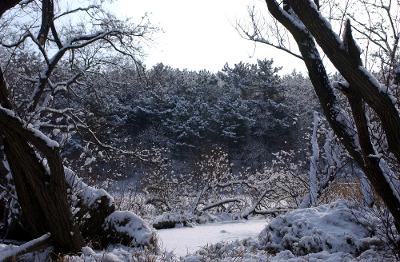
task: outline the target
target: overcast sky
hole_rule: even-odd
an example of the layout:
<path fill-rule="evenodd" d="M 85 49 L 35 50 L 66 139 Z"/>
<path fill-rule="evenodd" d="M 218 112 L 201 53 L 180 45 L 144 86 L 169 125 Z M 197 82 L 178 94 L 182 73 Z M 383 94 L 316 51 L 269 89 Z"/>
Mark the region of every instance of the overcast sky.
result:
<path fill-rule="evenodd" d="M 142 16 L 146 11 L 150 16 L 152 23 L 162 28 L 163 32 L 158 33 L 155 37 L 151 47 L 146 49 L 147 56 L 144 62 L 150 66 L 162 62 L 173 67 L 186 68 L 193 70 L 206 69 L 213 71 L 221 69 L 226 62 L 232 64 L 240 61 L 253 62 L 257 59 L 273 58 L 276 66 L 283 66 L 283 72 L 290 72 L 294 69 L 304 71 L 303 62 L 273 48 L 262 45 L 255 46 L 252 42 L 241 38 L 234 26 L 237 20 L 245 21 L 247 12 L 247 6 L 255 4 L 261 9 L 267 10 L 263 1 L 257 0 L 204 0 L 200 1 L 190 0 L 118 0 L 112 4 L 118 13 L 135 18 Z"/>

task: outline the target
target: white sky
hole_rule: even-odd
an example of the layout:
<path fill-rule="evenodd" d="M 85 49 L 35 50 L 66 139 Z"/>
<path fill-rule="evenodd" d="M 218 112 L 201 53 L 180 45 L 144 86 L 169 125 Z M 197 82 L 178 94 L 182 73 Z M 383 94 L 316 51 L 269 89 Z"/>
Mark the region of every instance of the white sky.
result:
<path fill-rule="evenodd" d="M 213 71 L 221 69 L 226 62 L 232 64 L 240 61 L 253 62 L 257 59 L 273 58 L 276 66 L 283 66 L 283 72 L 288 73 L 294 70 L 305 71 L 303 62 L 271 47 L 259 44 L 255 47 L 254 43 L 240 37 L 234 26 L 237 20 L 246 21 L 247 16 L 247 6 L 256 4 L 267 13 L 266 5 L 261 0 L 204 0 L 200 1 L 190 0 L 118 0 L 113 3 L 113 7 L 118 15 L 123 15 L 135 18 L 140 17 L 146 12 L 150 15 L 150 19 L 152 23 L 162 28 L 163 32 L 156 34 L 154 41 L 146 51 L 145 63 L 149 66 L 162 62 L 173 67 L 186 68 L 193 70 L 206 69 Z"/>

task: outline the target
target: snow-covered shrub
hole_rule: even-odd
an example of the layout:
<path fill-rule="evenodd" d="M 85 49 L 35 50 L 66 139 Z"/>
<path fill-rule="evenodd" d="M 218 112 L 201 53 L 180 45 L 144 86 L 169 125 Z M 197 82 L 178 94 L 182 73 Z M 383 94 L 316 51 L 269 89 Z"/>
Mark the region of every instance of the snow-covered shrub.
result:
<path fill-rule="evenodd" d="M 125 189 L 117 188 L 110 192 L 115 200 L 115 205 L 117 210 L 127 210 L 133 212 L 139 216 L 147 220 L 154 217 L 154 208 L 146 204 L 146 195 L 142 192 L 138 192 L 135 188 L 131 188 Z"/>
<path fill-rule="evenodd" d="M 146 223 L 146 222 L 132 212 L 128 211 L 115 211 L 115 206 L 113 197 L 104 190 L 92 187 L 83 182 L 80 178 L 76 176 L 72 170 L 65 168 L 65 174 L 67 183 L 69 187 L 69 197 L 74 217 L 77 222 L 84 237 L 88 237 L 92 242 L 93 245 L 98 245 L 98 247 L 104 247 L 111 243 L 122 244 L 133 247 L 142 247 L 146 246 L 152 248 L 157 249 L 157 240 L 153 231 Z"/>
<path fill-rule="evenodd" d="M 386 242 L 378 237 L 376 228 L 380 226 L 380 221 L 370 212 L 363 208 L 350 202 L 338 201 L 333 203 L 312 208 L 298 209 L 280 216 L 272 220 L 256 238 L 250 238 L 227 243 L 223 242 L 206 246 L 194 253 L 182 258 L 186 262 L 209 261 L 227 262 L 232 261 L 304 262 L 308 261 L 319 262 L 334 262 L 338 261 L 355 262 L 370 262 L 374 261 L 387 262 L 398 261 L 393 253 L 389 250 Z"/>
<path fill-rule="evenodd" d="M 392 251 L 391 253 L 395 254 L 400 261 L 400 256 L 399 252 L 400 248 L 400 235 L 396 230 L 393 217 L 390 213 L 386 206 L 383 205 L 382 202 L 377 202 L 373 208 L 369 208 L 364 206 L 360 206 L 360 211 L 358 214 L 362 217 L 358 219 L 367 220 L 371 220 L 371 217 L 378 221 L 374 230 L 375 235 L 380 239 L 387 244 L 388 248 Z"/>
<path fill-rule="evenodd" d="M 108 238 L 109 242 L 114 243 L 120 243 L 127 246 L 132 246 L 136 247 L 147 246 L 157 248 L 157 241 L 155 233 L 147 224 L 146 222 L 133 213 L 129 211 L 114 211 L 105 219 L 104 224 L 104 228 Z"/>
<path fill-rule="evenodd" d="M 153 220 L 152 224 L 155 229 L 160 229 L 173 228 L 179 226 L 190 226 L 194 220 L 194 216 L 187 213 L 177 213 L 167 212 L 163 214 L 158 216 Z"/>
<path fill-rule="evenodd" d="M 208 245 L 203 247 L 198 251 L 194 254 L 189 255 L 183 258 L 184 262 L 214 261 L 270 261 L 267 259 L 271 256 L 264 250 L 262 250 L 257 247 L 257 242 L 252 239 L 246 239 L 246 240 L 230 242 L 231 243 L 223 243 L 223 242 L 212 245 Z"/>
<path fill-rule="evenodd" d="M 332 252 L 344 252 L 356 255 L 370 248 L 383 246 L 383 242 L 374 236 L 370 225 L 375 221 L 368 221 L 362 218 L 356 209 L 351 209 L 351 205 L 347 202 L 342 201 L 338 201 L 331 204 L 323 205 L 314 208 L 300 209 L 291 212 L 272 220 L 270 224 L 260 233 L 259 237 L 260 245 L 265 249 L 274 253 L 289 249 L 294 255 L 302 255 L 324 251 Z"/>
<path fill-rule="evenodd" d="M 93 242 L 102 242 L 103 237 L 100 236 L 101 226 L 103 224 L 106 217 L 115 210 L 114 199 L 103 189 L 98 189 L 90 186 L 83 182 L 81 178 L 77 177 L 73 171 L 64 167 L 64 171 L 68 188 L 68 196 L 74 219 L 81 231 L 83 236 L 90 239 Z"/>
<path fill-rule="evenodd" d="M 267 251 L 260 248 L 258 243 L 252 239 L 245 239 L 245 240 L 226 243 L 219 243 L 212 245 L 205 246 L 200 250 L 193 254 L 189 254 L 181 260 L 187 262 L 201 262 L 205 261 L 222 262 L 229 262 L 233 261 L 250 262 L 256 261 L 275 262 L 336 262 L 340 261 L 351 262 L 373 262 L 377 261 L 382 262 L 393 262 L 397 261 L 392 255 L 388 254 L 383 250 L 368 250 L 357 256 L 344 252 L 337 252 L 331 253 L 327 251 L 323 251 L 316 253 L 312 253 L 304 255 L 295 255 L 289 250 L 284 250 L 276 254 L 268 253 Z"/>
<path fill-rule="evenodd" d="M 196 163 L 196 173 L 181 175 L 175 172 L 168 172 L 168 168 L 163 168 L 155 172 L 145 174 L 143 181 L 145 185 L 146 204 L 153 207 L 159 221 L 154 225 L 161 228 L 173 227 L 177 224 L 186 224 L 190 222 L 214 221 L 224 217 L 228 220 L 240 218 L 247 218 L 254 215 L 274 215 L 298 206 L 306 191 L 305 177 L 299 170 L 303 169 L 304 163 L 300 161 L 294 161 L 294 151 L 281 151 L 274 154 L 274 160 L 259 171 L 253 171 L 246 169 L 236 173 L 233 172 L 233 163 L 225 149 L 217 147 L 201 155 Z M 186 218 L 181 218 L 184 213 Z"/>
<path fill-rule="evenodd" d="M 69 262 L 129 262 L 142 262 L 155 261 L 174 262 L 178 262 L 171 253 L 165 252 L 154 252 L 153 250 L 149 250 L 140 248 L 132 248 L 118 245 L 116 246 L 111 246 L 106 249 L 101 251 L 91 249 L 90 247 L 86 247 L 82 248 L 82 254 L 78 256 L 74 255 L 68 255 L 63 257 L 60 261 Z"/>
<path fill-rule="evenodd" d="M 13 178 L 11 174 L 8 162 L 2 152 L 3 148 L 0 145 L 0 238 L 8 238 L 13 237 L 9 230 L 7 228 L 17 227 L 20 228 L 19 220 L 21 219 L 21 208 L 18 202 L 18 199 L 14 183 L 13 182 Z"/>

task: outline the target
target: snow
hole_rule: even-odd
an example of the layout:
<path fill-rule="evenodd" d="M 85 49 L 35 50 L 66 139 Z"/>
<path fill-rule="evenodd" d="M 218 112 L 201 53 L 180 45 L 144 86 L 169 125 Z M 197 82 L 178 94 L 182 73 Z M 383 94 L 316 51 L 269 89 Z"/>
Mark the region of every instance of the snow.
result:
<path fill-rule="evenodd" d="M 350 202 L 338 201 L 333 203 L 312 208 L 298 209 L 273 219 L 259 235 L 258 238 L 252 238 L 226 243 L 219 243 L 205 247 L 184 258 L 185 262 L 212 261 L 226 262 L 231 261 L 262 261 L 281 262 L 286 261 L 297 262 L 316 261 L 314 262 L 355 261 L 371 262 L 376 261 L 397 261 L 387 248 L 382 240 L 374 235 L 375 231 L 373 225 L 378 225 L 378 220 L 354 206 Z"/>
<path fill-rule="evenodd" d="M 0 245 L 0 261 L 5 261 L 5 259 L 13 257 L 21 253 L 25 252 L 30 248 L 40 243 L 49 239 L 50 238 L 50 234 L 48 233 L 38 238 L 28 242 L 19 246 L 7 245 Z"/>
<path fill-rule="evenodd" d="M 334 262 L 341 261 L 352 262 L 350 261 L 368 262 L 381 261 L 379 262 L 388 261 L 394 261 L 394 260 L 382 258 L 381 254 L 376 252 L 372 252 L 368 251 L 362 254 L 355 260 L 350 254 L 342 252 L 328 253 L 330 252 L 325 251 L 309 254 L 305 256 L 298 257 L 294 256 L 291 252 L 287 250 L 279 253 L 268 261 L 273 262 L 304 262 L 308 261 L 317 262 Z"/>
<path fill-rule="evenodd" d="M 106 230 L 111 229 L 111 231 L 121 233 L 125 235 L 129 236 L 131 242 L 130 245 L 133 246 L 144 246 L 149 244 L 154 237 L 154 233 L 152 229 L 139 217 L 133 213 L 129 211 L 115 211 L 107 217 L 104 224 Z"/>
<path fill-rule="evenodd" d="M 161 248 L 169 252 L 173 252 L 179 256 L 183 256 L 189 253 L 192 253 L 198 250 L 202 247 L 210 244 L 214 244 L 223 241 L 230 241 L 257 236 L 267 223 L 267 220 L 248 220 L 250 221 L 228 222 L 211 224 L 195 226 L 191 228 L 185 228 L 163 229 L 157 231 Z"/>
<path fill-rule="evenodd" d="M 364 74 L 375 87 L 381 92 L 386 93 L 386 91 L 375 77 L 366 69 L 362 66 L 359 66 L 360 71 Z"/>
<path fill-rule="evenodd" d="M 382 158 L 379 161 L 379 165 L 385 178 L 387 182 L 390 186 L 391 190 L 397 199 L 400 201 L 400 196 L 399 192 L 400 188 L 400 183 L 397 176 L 390 168 L 386 161 Z"/>
<path fill-rule="evenodd" d="M 349 208 L 349 204 L 344 201 L 338 201 L 331 204 L 323 205 L 314 208 L 300 209 L 293 211 L 275 219 L 260 233 L 259 238 L 260 243 L 266 250 L 277 251 L 290 250 L 297 255 L 302 255 L 327 251 L 331 253 L 338 252 L 343 252 L 353 254 L 369 249 L 372 246 L 382 244 L 380 240 L 370 237 L 372 233 L 368 229 L 367 224 L 373 221 L 363 221 L 363 216 L 356 211 Z"/>
<path fill-rule="evenodd" d="M 366 176 L 362 170 L 356 170 L 357 177 L 359 177 L 360 181 L 361 189 L 362 195 L 363 193 L 363 198 L 364 202 L 367 206 L 371 206 L 374 202 L 374 197 L 373 193 L 374 193 L 370 183 L 369 182 Z"/>
<path fill-rule="evenodd" d="M 359 66 L 360 71 L 364 74 L 376 89 L 381 93 L 385 95 L 390 99 L 394 106 L 397 102 L 397 99 L 390 92 L 389 88 L 386 86 L 381 84 L 377 79 L 377 78 L 372 75 L 368 70 L 361 66 Z"/>
<path fill-rule="evenodd" d="M 3 111 L 3 112 L 11 117 L 16 117 L 15 112 L 9 109 L 5 108 L 0 105 L 0 110 Z M 20 120 L 19 117 L 18 120 Z"/>
<path fill-rule="evenodd" d="M 296 17 L 289 13 L 281 11 L 281 13 L 286 19 L 290 20 L 293 25 L 300 31 L 303 31 L 304 33 L 308 33 L 308 31 L 304 24 Z"/>
<path fill-rule="evenodd" d="M 39 130 L 35 128 L 34 128 L 32 124 L 28 124 L 27 129 L 27 130 L 31 131 L 34 135 L 35 136 L 44 141 L 48 147 L 53 148 L 58 148 L 59 146 L 59 144 L 55 141 L 51 139 Z"/>
<path fill-rule="evenodd" d="M 156 260 L 156 255 L 144 252 L 143 253 L 143 249 L 134 248 L 130 248 L 120 245 L 110 246 L 105 250 L 101 251 L 95 250 L 87 246 L 82 248 L 82 254 L 79 256 L 68 256 L 63 257 L 63 261 L 70 262 L 120 262 L 153 261 L 170 261 L 168 260 Z"/>
<path fill-rule="evenodd" d="M 87 166 L 90 165 L 96 161 L 96 158 L 94 157 L 87 157 L 85 160 L 85 162 L 83 166 Z"/>
<path fill-rule="evenodd" d="M 26 128 L 26 130 L 30 131 L 33 135 L 45 142 L 48 147 L 53 148 L 58 148 L 59 146 L 59 144 L 55 141 L 51 139 L 39 130 L 35 128 L 34 128 L 32 124 L 28 124 Z M 18 117 L 14 114 L 16 113 L 11 110 L 7 109 L 0 106 L 0 111 L 1 111 L 11 117 L 23 124 L 23 121 Z"/>
<path fill-rule="evenodd" d="M 343 43 L 340 38 L 339 35 L 334 32 L 330 23 L 319 11 L 314 1 L 308 1 L 309 6 L 313 9 L 314 9 L 317 14 L 318 18 L 318 19 L 315 20 L 319 22 L 319 23 L 323 23 L 326 28 L 330 31 L 329 33 L 334 37 L 337 43 L 341 49 L 344 49 L 343 44 Z"/>
<path fill-rule="evenodd" d="M 310 169 L 309 173 L 310 185 L 309 184 L 310 188 L 311 205 L 315 205 L 317 200 L 317 168 L 319 156 L 319 150 L 317 133 L 319 124 L 320 122 L 320 118 L 318 112 L 314 111 L 314 124 L 311 142 L 312 144 L 312 156 L 310 162 Z"/>
<path fill-rule="evenodd" d="M 397 67 L 396 67 L 394 72 L 396 73 L 394 74 L 400 74 L 400 64 L 398 64 Z M 399 37 L 400 39 L 400 35 L 399 33 Z"/>
<path fill-rule="evenodd" d="M 96 203 L 94 202 L 104 196 L 110 200 L 110 205 L 112 205 L 114 201 L 114 200 L 111 195 L 110 195 L 103 189 L 98 189 L 90 186 L 83 182 L 82 179 L 75 175 L 75 174 L 72 170 L 65 167 L 64 170 L 66 181 L 68 185 L 72 188 L 79 197 L 81 199 L 82 199 L 87 206 L 91 206 Z"/>
<path fill-rule="evenodd" d="M 370 262 L 374 261 L 391 262 L 397 261 L 389 251 L 382 240 L 374 236 L 375 228 L 378 222 L 377 218 L 372 217 L 362 209 L 358 209 L 349 202 L 343 201 L 338 201 L 333 203 L 305 209 L 298 209 L 278 217 L 270 221 L 264 220 L 254 220 L 219 223 L 196 226 L 192 228 L 186 228 L 164 229 L 157 232 L 161 247 L 166 252 L 148 252 L 140 248 L 130 248 L 120 245 L 109 246 L 106 250 L 94 250 L 89 247 L 82 248 L 82 254 L 78 256 L 65 256 L 64 261 L 76 262 L 87 261 L 108 261 L 112 262 L 129 261 L 184 261 L 188 262 L 207 261 L 217 261 L 221 262 L 238 261 L 304 262 L 308 261 L 321 262 L 325 261 L 332 262 L 340 261 L 355 262 Z M 117 223 L 129 220 L 128 224 L 135 223 L 129 229 L 141 227 L 141 220 L 128 212 L 116 212 L 109 220 Z M 8 248 L 0 245 L 0 253 Z M 121 230 L 125 231 L 125 225 L 118 225 Z M 179 260 L 173 255 L 180 256 Z"/>
<path fill-rule="evenodd" d="M 194 216 L 189 213 L 184 213 L 166 212 L 158 216 L 152 221 L 153 227 L 157 229 L 161 229 L 170 227 L 174 227 L 178 225 L 180 225 L 184 226 L 193 221 L 193 217 Z"/>

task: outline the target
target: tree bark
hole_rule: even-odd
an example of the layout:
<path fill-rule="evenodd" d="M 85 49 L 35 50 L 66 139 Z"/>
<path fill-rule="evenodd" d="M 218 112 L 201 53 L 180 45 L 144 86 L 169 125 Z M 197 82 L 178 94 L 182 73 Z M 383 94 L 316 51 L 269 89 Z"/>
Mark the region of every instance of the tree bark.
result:
<path fill-rule="evenodd" d="M 83 244 L 83 239 L 78 229 L 74 224 L 72 218 L 72 214 L 67 201 L 66 187 L 64 169 L 57 147 L 50 146 L 41 135 L 26 127 L 22 120 L 18 119 L 11 110 L 12 106 L 7 96 L 8 88 L 2 71 L 0 67 L 0 135 L 4 144 L 4 152 L 12 173 L 18 197 L 18 201 L 21 207 L 24 220 L 28 225 L 29 231 L 32 237 L 37 237 L 46 233 L 50 232 L 55 245 L 60 251 L 67 252 L 79 252 Z M 8 0 L 0 2 L 0 17 L 9 9 L 13 7 L 21 1 L 15 1 Z M 47 159 L 48 171 L 43 163 L 44 158 Z"/>
<path fill-rule="evenodd" d="M 287 11 L 281 9 L 275 0 L 266 0 L 269 11 L 278 21 L 286 27 L 293 36 L 305 61 L 309 76 L 328 122 L 346 149 L 366 175 L 375 189 L 386 205 L 394 218 L 396 228 L 400 233 L 400 201 L 380 165 L 381 160 L 375 157 L 375 151 L 370 140 L 366 116 L 365 117 L 364 101 L 376 111 L 380 118 L 390 146 L 390 150 L 400 159 L 400 131 L 400 117 L 389 96 L 379 90 L 377 84 L 362 67 L 355 51 L 355 43 L 348 39 L 346 45 L 339 40 L 309 0 L 290 0 L 284 1 Z M 314 36 L 324 51 L 350 84 L 350 92 L 347 96 L 352 110 L 352 115 L 357 129 L 356 133 L 350 121 L 344 120 L 347 116 L 341 113 L 333 90 L 312 35 Z"/>
<path fill-rule="evenodd" d="M 50 234 L 46 234 L 38 238 L 23 244 L 17 247 L 13 247 L 12 249 L 6 251 L 2 254 L 0 254 L 0 261 L 8 262 L 12 262 L 17 260 L 17 257 L 26 254 L 30 252 L 37 251 L 46 247 L 50 245 L 51 240 L 50 238 Z"/>
<path fill-rule="evenodd" d="M 365 107 L 365 103 L 359 94 L 357 86 L 349 85 L 346 89 L 346 86 L 342 85 L 342 91 L 346 96 L 350 105 L 353 117 L 357 130 L 358 138 L 361 147 L 364 164 L 364 172 L 376 191 L 378 193 L 385 203 L 395 219 L 395 224 L 396 228 L 400 233 L 400 202 L 386 178 L 385 172 L 380 165 L 381 158 L 376 157 L 377 153 L 371 141 Z M 343 40 L 344 46 L 348 54 L 349 62 L 356 66 L 362 67 L 362 61 L 360 57 L 361 53 L 356 44 L 352 35 L 350 22 L 348 19 L 346 22 Z"/>
<path fill-rule="evenodd" d="M 351 93 L 347 95 L 355 123 L 357 128 L 360 144 L 362 151 L 364 164 L 362 168 L 367 177 L 374 189 L 382 199 L 395 219 L 395 225 L 398 232 L 400 232 L 400 203 L 386 178 L 384 172 L 380 166 L 380 159 L 376 156 L 376 152 L 373 147 L 370 138 L 365 111 L 365 105 L 361 98 L 356 94 L 354 92 L 350 91 Z M 349 88 L 353 90 L 351 86 Z"/>
<path fill-rule="evenodd" d="M 47 40 L 50 29 L 53 23 L 54 15 L 54 5 L 53 0 L 42 0 L 42 16 L 41 27 L 37 38 L 39 43 L 44 46 L 46 41 Z"/>
<path fill-rule="evenodd" d="M 53 240 L 56 246 L 60 251 L 67 252 L 78 252 L 83 244 L 82 238 L 76 226 L 73 225 L 72 216 L 67 200 L 65 178 L 62 164 L 57 148 L 49 148 L 48 145 L 33 133 L 26 129 L 20 121 L 9 114 L 10 111 L 0 108 L 0 132 L 4 137 L 4 151 L 12 173 L 18 197 L 18 201 L 21 207 L 24 220 L 27 224 L 32 238 L 50 232 Z M 38 157 L 37 152 L 43 154 L 47 160 L 50 173 L 47 171 Z"/>
<path fill-rule="evenodd" d="M 388 93 L 383 90 L 377 80 L 364 68 L 360 65 L 353 62 L 343 44 L 338 37 L 332 30 L 328 23 L 313 6 L 313 3 L 309 0 L 288 0 L 289 4 L 301 21 L 314 37 L 319 45 L 330 60 L 343 76 L 352 86 L 368 105 L 376 112 L 380 119 L 387 138 L 389 149 L 396 157 L 400 163 L 400 117 L 397 110 Z"/>
<path fill-rule="evenodd" d="M 0 134 L 3 138 L 4 147 L 4 151 L 12 173 L 18 197 L 18 201 L 22 209 L 22 216 L 27 225 L 32 238 L 50 232 L 56 246 L 60 251 L 67 252 L 79 252 L 83 244 L 83 240 L 77 227 L 73 225 L 72 214 L 69 208 L 67 200 L 64 171 L 61 159 L 59 155 L 58 148 L 49 146 L 42 138 L 35 133 L 24 126 L 23 122 L 14 116 L 12 111 L 3 107 L 4 106 L 11 108 L 11 104 L 7 97 L 7 88 L 5 80 L 0 68 L 0 93 L 2 94 L 0 98 Z M 42 154 L 47 161 L 50 173 L 47 171 L 37 153 Z"/>

